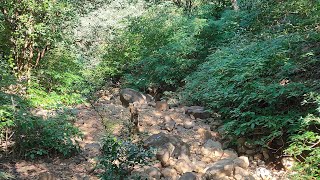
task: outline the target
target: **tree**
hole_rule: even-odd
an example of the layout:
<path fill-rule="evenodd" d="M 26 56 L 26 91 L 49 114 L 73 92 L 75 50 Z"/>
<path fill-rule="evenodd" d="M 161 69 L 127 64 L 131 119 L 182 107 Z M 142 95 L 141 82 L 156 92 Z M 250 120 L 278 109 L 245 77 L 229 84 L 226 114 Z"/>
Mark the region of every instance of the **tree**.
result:
<path fill-rule="evenodd" d="M 61 25 L 72 16 L 71 11 L 71 7 L 68 3 L 57 0 L 2 0 L 0 3 L 0 17 L 2 21 L 5 33 L 1 39 L 4 39 L 7 44 L 7 48 L 3 49 L 6 59 L 13 65 L 15 73 L 20 77 L 24 76 L 29 78 L 32 69 L 38 66 L 45 54 L 61 35 L 62 31 Z"/>

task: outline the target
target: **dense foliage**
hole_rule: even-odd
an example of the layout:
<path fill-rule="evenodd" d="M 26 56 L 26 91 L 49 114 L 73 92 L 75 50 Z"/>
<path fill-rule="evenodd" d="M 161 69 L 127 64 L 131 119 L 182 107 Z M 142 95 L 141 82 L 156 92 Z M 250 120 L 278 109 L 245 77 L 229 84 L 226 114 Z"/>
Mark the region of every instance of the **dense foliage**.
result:
<path fill-rule="evenodd" d="M 320 18 L 319 14 L 320 1 L 293 1 L 280 2 L 266 1 L 257 1 L 253 2 L 241 1 L 240 6 L 241 12 L 225 12 L 220 20 L 214 23 L 224 30 L 221 34 L 223 38 L 228 38 L 218 47 L 213 43 L 214 51 L 207 58 L 207 62 L 203 63 L 196 72 L 186 78 L 186 85 L 183 91 L 184 101 L 193 104 L 201 104 L 221 113 L 225 123 L 224 128 L 226 132 L 236 137 L 246 136 L 252 139 L 258 144 L 277 149 L 280 147 L 273 147 L 273 141 L 280 139 L 287 143 L 281 148 L 289 146 L 288 153 L 304 163 L 300 169 L 302 177 L 309 178 L 319 176 L 318 158 L 319 148 L 319 127 L 320 123 L 319 112 L 319 68 L 320 62 L 319 58 L 320 52 L 319 40 L 320 36 L 318 24 Z"/>
<path fill-rule="evenodd" d="M 78 148 L 75 141 L 81 134 L 66 117 L 57 116 L 46 120 L 34 116 L 29 111 L 38 107 L 53 110 L 83 102 L 93 92 L 106 83 L 118 83 L 145 91 L 151 88 L 161 92 L 177 90 L 182 97 L 181 101 L 186 104 L 205 106 L 222 115 L 223 128 L 229 137 L 237 138 L 242 137 L 248 138 L 261 147 L 268 147 L 284 154 L 292 156 L 299 162 L 296 168 L 298 178 L 307 179 L 319 177 L 320 121 L 320 0 L 297 0 L 293 1 L 277 0 L 186 0 L 177 1 L 157 0 L 150 1 L 132 0 L 103 1 L 99 0 L 48 0 L 42 1 L 30 0 L 0 1 L 0 110 L 0 141 L 6 141 L 9 134 L 14 134 L 16 143 L 15 147 L 19 154 L 31 157 L 38 155 L 58 153 L 68 156 Z M 127 173 L 129 167 L 141 161 L 144 157 L 138 146 L 112 138 L 107 138 L 103 147 L 104 155 L 102 165 L 106 170 L 102 177 Z M 129 157 L 119 164 L 113 164 L 121 156 Z M 278 147 L 275 142 L 279 140 L 285 143 Z"/>

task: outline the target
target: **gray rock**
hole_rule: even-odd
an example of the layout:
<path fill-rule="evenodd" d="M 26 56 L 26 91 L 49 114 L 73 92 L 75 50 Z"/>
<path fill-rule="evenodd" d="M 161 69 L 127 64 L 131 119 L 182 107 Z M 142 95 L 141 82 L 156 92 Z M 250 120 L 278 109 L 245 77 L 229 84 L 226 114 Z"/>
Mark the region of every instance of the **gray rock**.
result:
<path fill-rule="evenodd" d="M 222 144 L 221 143 L 217 141 L 212 141 L 214 140 L 210 139 L 209 140 L 208 139 L 204 145 L 205 148 L 211 148 L 218 149 L 222 149 Z"/>
<path fill-rule="evenodd" d="M 122 104 L 124 107 L 128 107 L 130 103 L 134 103 L 143 104 L 147 103 L 147 99 L 145 95 L 135 90 L 128 88 L 124 89 L 123 88 L 120 92 L 120 100 Z"/>
<path fill-rule="evenodd" d="M 256 153 L 255 150 L 254 150 L 248 149 L 250 150 L 246 150 L 245 153 L 248 155 L 254 155 Z"/>
<path fill-rule="evenodd" d="M 187 172 L 183 174 L 179 179 L 180 180 L 197 180 L 198 179 L 195 173 L 189 172 Z"/>
<path fill-rule="evenodd" d="M 232 161 L 236 164 L 235 165 L 245 169 L 248 169 L 249 165 L 249 161 L 248 157 L 244 156 L 241 156 L 237 158 Z"/>
<path fill-rule="evenodd" d="M 146 169 L 145 173 L 147 174 L 149 178 L 161 179 L 160 178 L 161 174 L 159 169 L 154 167 L 149 167 L 151 168 Z"/>
<path fill-rule="evenodd" d="M 235 175 L 241 175 L 242 177 L 246 177 L 250 175 L 250 174 L 247 170 L 240 167 L 235 167 L 234 174 Z"/>
<path fill-rule="evenodd" d="M 156 111 L 165 111 L 169 109 L 169 105 L 168 104 L 166 101 L 157 101 L 155 107 Z"/>
<path fill-rule="evenodd" d="M 164 129 L 170 131 L 171 131 L 175 128 L 176 122 L 173 120 L 169 120 L 171 121 L 165 122 Z"/>
<path fill-rule="evenodd" d="M 179 136 L 168 135 L 161 132 L 162 133 L 155 134 L 151 136 L 143 142 L 145 147 L 150 147 L 157 148 L 159 152 L 159 150 L 167 149 L 169 153 L 170 157 L 176 158 L 176 159 L 181 156 L 190 156 L 190 149 L 189 145 L 182 141 Z"/>
<path fill-rule="evenodd" d="M 263 180 L 270 180 L 272 177 L 272 173 L 267 169 L 263 167 L 259 167 L 256 171 L 255 174 Z"/>
<path fill-rule="evenodd" d="M 164 168 L 161 172 L 162 176 L 164 176 L 164 177 L 169 179 L 169 178 L 173 179 L 177 179 L 177 175 L 178 175 L 176 170 L 171 168 Z"/>
<path fill-rule="evenodd" d="M 204 178 L 209 180 L 214 179 L 225 179 L 229 176 L 233 175 L 234 168 L 234 164 L 232 160 L 228 159 L 224 159 L 216 162 L 214 164 L 207 168 L 205 175 L 204 173 Z"/>
<path fill-rule="evenodd" d="M 194 121 L 188 120 L 186 120 L 183 124 L 184 128 L 189 129 L 193 128 L 195 125 Z"/>
<path fill-rule="evenodd" d="M 179 159 L 174 166 L 174 167 L 180 174 L 188 172 L 192 172 L 193 171 L 192 166 L 190 163 L 183 159 Z"/>
<path fill-rule="evenodd" d="M 189 107 L 185 107 L 185 114 L 192 115 L 195 119 L 199 118 L 201 119 L 205 119 L 210 117 L 210 113 L 207 111 L 205 111 L 204 107 L 198 106 L 193 106 Z"/>

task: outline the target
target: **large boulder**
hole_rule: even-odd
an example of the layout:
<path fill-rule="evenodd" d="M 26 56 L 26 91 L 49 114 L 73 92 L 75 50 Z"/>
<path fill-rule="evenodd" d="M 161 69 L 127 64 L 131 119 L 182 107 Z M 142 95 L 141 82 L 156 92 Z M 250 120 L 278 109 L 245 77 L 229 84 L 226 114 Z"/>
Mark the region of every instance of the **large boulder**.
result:
<path fill-rule="evenodd" d="M 182 141 L 178 136 L 168 135 L 161 132 L 162 133 L 155 134 L 151 136 L 144 141 L 144 145 L 145 147 L 149 147 L 156 148 L 157 150 L 157 158 L 164 166 L 168 166 L 170 157 L 171 158 L 175 159 L 182 158 L 188 156 L 190 156 L 190 149 L 189 145 Z"/>
<path fill-rule="evenodd" d="M 148 96 L 144 95 L 144 94 L 137 91 L 129 88 L 125 88 L 120 91 L 120 101 L 121 101 L 123 106 L 126 107 L 128 107 L 130 103 L 146 104 L 147 103 L 153 100 L 152 99 L 152 98 Z"/>

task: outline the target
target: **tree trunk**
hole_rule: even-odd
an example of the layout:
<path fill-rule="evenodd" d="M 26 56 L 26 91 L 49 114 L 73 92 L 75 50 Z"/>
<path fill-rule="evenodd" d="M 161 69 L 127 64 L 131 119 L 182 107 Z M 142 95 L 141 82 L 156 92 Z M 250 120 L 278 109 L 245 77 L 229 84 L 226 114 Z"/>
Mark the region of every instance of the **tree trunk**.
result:
<path fill-rule="evenodd" d="M 238 11 L 239 10 L 239 6 L 238 5 L 237 0 L 231 0 L 232 6 L 235 11 Z"/>

